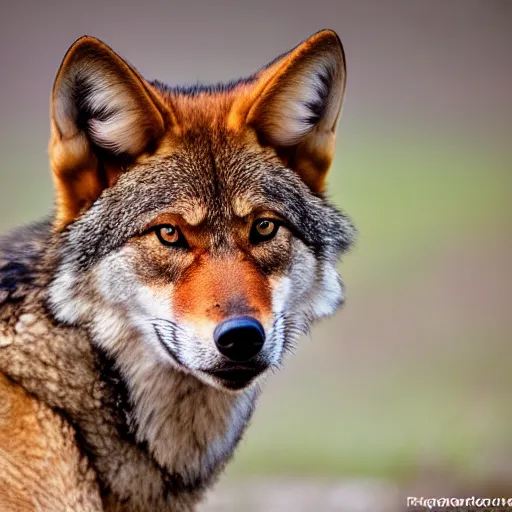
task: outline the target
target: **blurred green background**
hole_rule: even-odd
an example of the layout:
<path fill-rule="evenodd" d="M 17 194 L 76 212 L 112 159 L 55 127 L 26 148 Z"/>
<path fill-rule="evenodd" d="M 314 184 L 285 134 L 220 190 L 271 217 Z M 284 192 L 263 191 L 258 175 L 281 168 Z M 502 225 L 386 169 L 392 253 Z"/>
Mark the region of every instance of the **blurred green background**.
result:
<path fill-rule="evenodd" d="M 348 301 L 343 311 L 314 329 L 281 373 L 269 379 L 253 421 L 235 458 L 205 510 L 388 510 L 397 511 L 398 493 L 512 493 L 512 408 L 509 394 L 512 384 L 512 2 L 491 0 L 415 1 L 400 0 L 213 2 L 57 2 L 31 3 L 24 0 L 0 8 L 1 129 L 0 226 L 2 231 L 46 214 L 53 203 L 46 153 L 48 102 L 53 78 L 67 46 L 84 33 L 100 37 L 129 60 L 147 77 L 177 83 L 224 80 L 247 74 L 322 27 L 335 28 L 344 43 L 348 66 L 348 92 L 340 127 L 337 157 L 330 178 L 331 199 L 352 216 L 361 234 L 355 248 L 339 266 L 347 283 Z M 357 509 L 342 500 L 350 496 L 382 496 L 378 503 Z M 286 493 L 272 498 L 272 483 Z"/>

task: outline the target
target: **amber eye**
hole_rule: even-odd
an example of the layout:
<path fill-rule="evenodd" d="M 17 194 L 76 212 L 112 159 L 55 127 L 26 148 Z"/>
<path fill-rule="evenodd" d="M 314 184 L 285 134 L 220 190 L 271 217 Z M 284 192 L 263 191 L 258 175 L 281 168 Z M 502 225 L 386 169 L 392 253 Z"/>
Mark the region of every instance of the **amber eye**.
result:
<path fill-rule="evenodd" d="M 166 224 L 155 227 L 155 232 L 159 240 L 163 245 L 170 246 L 177 246 L 186 247 L 187 245 L 185 240 L 181 233 L 177 227 L 170 224 Z"/>
<path fill-rule="evenodd" d="M 254 223 L 251 229 L 250 238 L 251 242 L 256 244 L 274 238 L 279 228 L 279 224 L 277 221 L 269 219 L 257 219 Z"/>

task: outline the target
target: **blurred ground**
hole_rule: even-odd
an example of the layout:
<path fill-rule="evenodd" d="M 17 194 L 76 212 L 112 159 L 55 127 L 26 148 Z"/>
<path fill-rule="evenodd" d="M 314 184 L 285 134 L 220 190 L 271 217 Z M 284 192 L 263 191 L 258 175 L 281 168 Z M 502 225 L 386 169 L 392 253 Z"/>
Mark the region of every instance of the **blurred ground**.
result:
<path fill-rule="evenodd" d="M 390 483 L 362 479 L 348 480 L 337 483 L 299 479 L 286 479 L 278 478 L 273 480 L 268 478 L 239 484 L 235 486 L 222 486 L 208 501 L 200 510 L 204 512 L 281 512 L 285 511 L 302 512 L 369 512 L 398 512 L 404 509 L 397 487 Z"/>

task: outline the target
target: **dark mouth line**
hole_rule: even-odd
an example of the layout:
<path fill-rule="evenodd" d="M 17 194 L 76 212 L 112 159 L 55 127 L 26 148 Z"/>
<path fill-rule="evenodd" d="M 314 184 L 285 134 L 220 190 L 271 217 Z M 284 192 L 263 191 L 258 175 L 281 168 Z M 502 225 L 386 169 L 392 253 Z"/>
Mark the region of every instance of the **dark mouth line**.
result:
<path fill-rule="evenodd" d="M 232 368 L 227 368 L 220 370 L 210 370 L 211 373 L 219 376 L 240 375 L 256 375 L 263 371 L 258 368 L 240 368 L 234 367 Z"/>
<path fill-rule="evenodd" d="M 241 386 L 245 386 L 251 382 L 261 374 L 265 370 L 258 368 L 248 368 L 240 369 L 235 368 L 231 369 L 218 370 L 209 372 L 214 377 L 229 385 Z"/>

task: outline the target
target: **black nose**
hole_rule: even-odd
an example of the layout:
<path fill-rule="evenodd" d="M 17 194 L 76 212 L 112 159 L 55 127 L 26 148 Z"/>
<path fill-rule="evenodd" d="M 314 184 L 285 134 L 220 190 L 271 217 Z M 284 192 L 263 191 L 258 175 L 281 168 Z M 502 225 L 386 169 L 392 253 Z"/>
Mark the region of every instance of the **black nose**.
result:
<path fill-rule="evenodd" d="M 232 361 L 237 362 L 242 362 L 250 360 L 259 353 L 263 346 L 265 338 L 264 330 L 260 322 L 253 318 L 249 317 L 239 317 L 225 320 L 218 324 L 214 331 L 214 339 L 219 352 Z"/>

